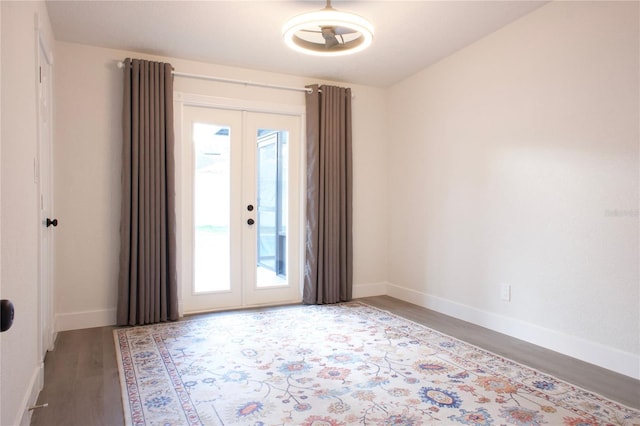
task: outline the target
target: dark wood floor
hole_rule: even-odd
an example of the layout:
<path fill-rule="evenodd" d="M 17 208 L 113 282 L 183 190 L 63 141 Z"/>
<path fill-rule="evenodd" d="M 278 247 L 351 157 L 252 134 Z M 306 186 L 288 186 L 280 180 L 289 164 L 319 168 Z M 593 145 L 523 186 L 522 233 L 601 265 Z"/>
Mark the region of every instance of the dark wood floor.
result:
<path fill-rule="evenodd" d="M 31 424 L 35 426 L 76 425 L 80 426 L 117 425 L 123 424 L 122 406 L 112 326 L 90 329 L 70 331 L 59 333 L 54 350 L 48 354 L 45 363 L 45 386 L 38 399 L 38 404 L 48 403 L 49 407 L 36 410 L 33 415 Z M 369 304 L 394 313 L 421 324 L 537 369 L 632 407 L 640 409 L 640 381 L 633 379 L 477 326 L 386 296 L 360 299 Z M 283 309 L 279 308 L 260 308 L 265 309 Z"/>

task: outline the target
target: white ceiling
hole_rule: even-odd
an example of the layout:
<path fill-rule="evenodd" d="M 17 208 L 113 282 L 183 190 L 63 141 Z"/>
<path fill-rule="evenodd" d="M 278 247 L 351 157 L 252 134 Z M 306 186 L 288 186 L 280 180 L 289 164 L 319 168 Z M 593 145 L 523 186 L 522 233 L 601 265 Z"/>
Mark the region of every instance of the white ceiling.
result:
<path fill-rule="evenodd" d="M 266 71 L 380 87 L 387 87 L 413 74 L 541 6 L 547 1 L 453 1 L 346 1 L 336 0 L 332 2 L 334 8 L 355 13 L 367 18 L 374 25 L 375 35 L 373 45 L 365 51 L 351 56 L 326 58 L 308 56 L 289 50 L 282 41 L 281 28 L 287 19 L 298 14 L 324 8 L 324 1 L 297 0 L 293 1 L 58 1 L 48 0 L 47 5 L 56 40 L 64 41 Z"/>

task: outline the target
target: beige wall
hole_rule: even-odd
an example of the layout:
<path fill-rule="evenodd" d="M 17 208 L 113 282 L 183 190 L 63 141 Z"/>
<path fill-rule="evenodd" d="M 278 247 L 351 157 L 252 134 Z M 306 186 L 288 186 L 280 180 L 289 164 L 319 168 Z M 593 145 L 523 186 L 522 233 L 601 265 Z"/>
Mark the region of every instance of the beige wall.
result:
<path fill-rule="evenodd" d="M 636 377 L 640 379 L 640 309 L 638 249 L 639 139 L 639 4 L 635 2 L 553 2 L 389 89 L 389 121 L 393 127 L 393 141 L 388 145 L 390 182 L 389 293 Z M 512 285 L 512 302 L 501 301 L 498 290 L 503 283 Z"/>
<path fill-rule="evenodd" d="M 38 201 L 39 187 L 34 181 L 34 162 L 37 157 L 38 133 L 36 78 L 37 59 L 35 21 L 38 14 L 45 40 L 53 40 L 44 2 L 2 2 L 0 6 L 2 11 L 2 57 L 1 84 L 2 88 L 1 181 L 2 203 L 0 214 L 2 231 L 1 249 L 2 265 L 1 275 L 2 287 L 2 298 L 12 300 L 15 307 L 15 320 L 11 329 L 0 335 L 1 367 L 0 403 L 2 415 L 0 425 L 28 424 L 31 413 L 26 410 L 27 406 L 34 403 L 42 384 L 43 372 L 38 346 L 39 338 L 38 279 L 39 259 L 38 247 L 39 215 Z"/>
<path fill-rule="evenodd" d="M 60 222 L 56 235 L 56 322 L 58 330 L 87 327 L 114 323 L 118 266 L 120 198 L 122 70 L 116 68 L 116 62 L 128 57 L 151 58 L 147 55 L 59 42 L 56 46 L 55 76 L 55 194 L 56 214 Z M 385 291 L 387 250 L 384 240 L 386 235 L 386 148 L 385 95 L 384 90 L 352 85 L 355 96 L 353 101 L 354 143 L 354 277 L 357 295 Z M 304 105 L 304 96 L 300 93 L 232 85 L 175 77 L 175 91 L 280 104 Z M 301 87 L 316 80 L 167 58 L 155 58 L 170 61 L 177 71 Z"/>

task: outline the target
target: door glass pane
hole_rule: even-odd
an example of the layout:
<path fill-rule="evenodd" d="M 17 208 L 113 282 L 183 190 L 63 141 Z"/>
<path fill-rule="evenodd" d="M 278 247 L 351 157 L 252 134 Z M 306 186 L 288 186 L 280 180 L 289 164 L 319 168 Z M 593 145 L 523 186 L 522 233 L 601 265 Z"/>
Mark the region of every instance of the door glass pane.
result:
<path fill-rule="evenodd" d="M 284 131 L 264 129 L 259 129 L 257 136 L 257 230 L 257 288 L 286 285 L 287 226 L 287 216 L 288 194 L 287 190 L 288 132 Z"/>
<path fill-rule="evenodd" d="M 195 153 L 194 208 L 194 292 L 198 293 L 230 290 L 230 225 L 230 128 L 204 123 L 193 123 L 193 141 Z"/>

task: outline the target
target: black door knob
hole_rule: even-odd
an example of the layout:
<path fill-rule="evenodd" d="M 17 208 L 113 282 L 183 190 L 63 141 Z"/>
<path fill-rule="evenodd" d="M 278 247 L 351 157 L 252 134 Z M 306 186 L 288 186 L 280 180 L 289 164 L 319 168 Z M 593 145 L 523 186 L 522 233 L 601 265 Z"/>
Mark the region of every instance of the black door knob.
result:
<path fill-rule="evenodd" d="M 46 221 L 46 227 L 54 226 L 55 228 L 58 224 L 58 220 L 56 219 L 50 220 L 52 219 L 47 218 Z"/>
<path fill-rule="evenodd" d="M 254 206 L 250 204 L 247 206 L 247 210 L 249 211 L 253 211 L 254 207 Z"/>
<path fill-rule="evenodd" d="M 255 223 L 254 219 L 250 218 L 247 220 L 247 224 L 249 225 L 253 225 Z"/>
<path fill-rule="evenodd" d="M 7 331 L 12 325 L 14 318 L 14 307 L 11 301 L 4 299 L 0 300 L 0 314 L 1 318 L 0 329 L 1 332 Z"/>

